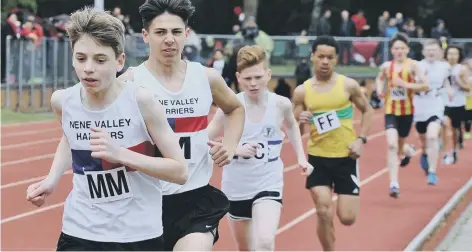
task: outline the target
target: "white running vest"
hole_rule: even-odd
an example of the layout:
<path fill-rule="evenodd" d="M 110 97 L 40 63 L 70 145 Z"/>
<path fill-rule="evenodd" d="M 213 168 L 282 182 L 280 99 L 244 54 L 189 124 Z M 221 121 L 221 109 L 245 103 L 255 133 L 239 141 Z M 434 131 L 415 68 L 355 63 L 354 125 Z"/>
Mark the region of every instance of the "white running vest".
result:
<path fill-rule="evenodd" d="M 467 92 L 465 91 L 458 85 L 457 80 L 460 80 L 460 76 L 461 64 L 456 64 L 453 68 L 452 66 L 451 75 L 451 84 L 453 91 L 453 96 L 452 100 L 448 102 L 447 106 L 450 107 L 458 107 L 465 106 L 466 102 Z"/>
<path fill-rule="evenodd" d="M 278 191 L 282 196 L 283 190 L 283 163 L 280 156 L 282 146 L 285 135 L 281 129 L 277 122 L 277 113 L 276 94 L 268 92 L 268 102 L 263 119 L 258 123 L 251 122 L 246 114 L 244 129 L 240 140 L 239 145 L 243 145 L 247 143 L 257 143 L 260 147 L 256 156 L 248 159 L 240 157 L 235 157 L 230 164 L 223 168 L 222 179 L 222 190 L 229 200 L 235 201 L 251 199 L 262 191 Z M 236 95 L 240 101 L 246 108 L 246 104 L 243 91 Z"/>
<path fill-rule="evenodd" d="M 180 137 L 179 142 L 181 146 L 188 165 L 188 178 L 187 183 L 183 185 L 162 181 L 164 195 L 174 194 L 196 189 L 204 186 L 208 184 L 212 175 L 213 169 L 213 161 L 209 153 L 207 125 L 208 125 L 208 116 L 213 100 L 210 86 L 207 75 L 203 66 L 200 63 L 187 61 L 187 68 L 185 78 L 182 88 L 179 92 L 174 93 L 166 89 L 152 74 L 146 67 L 144 63 L 133 69 L 135 83 L 151 90 L 156 94 L 160 102 L 165 108 L 169 123 L 176 134 Z"/>
<path fill-rule="evenodd" d="M 439 61 L 435 61 L 431 63 L 423 59 L 419 64 L 420 71 L 424 73 L 430 86 L 430 90 L 426 92 L 424 91 L 416 93 L 414 97 L 413 102 L 415 108 L 414 119 L 415 122 L 421 122 L 426 121 L 433 116 L 438 116 L 441 120 L 443 117 L 445 104 L 443 98 L 445 92 L 444 81 L 450 76 L 450 67 L 447 62 Z"/>
<path fill-rule="evenodd" d="M 129 149 L 153 157 L 155 147 L 148 133 L 136 100 L 136 91 L 138 86 L 128 82 L 116 100 L 105 109 L 98 111 L 91 111 L 84 108 L 81 99 L 82 84 L 79 83 L 67 89 L 62 101 L 62 128 L 71 148 L 73 176 L 73 187 L 65 202 L 62 231 L 71 236 L 93 241 L 108 242 L 133 242 L 147 240 L 161 236 L 163 232 L 162 221 L 162 194 L 160 180 L 119 164 L 113 164 L 101 159 L 91 157 L 89 134 L 92 127 L 98 127 L 106 129 L 118 144 Z"/>

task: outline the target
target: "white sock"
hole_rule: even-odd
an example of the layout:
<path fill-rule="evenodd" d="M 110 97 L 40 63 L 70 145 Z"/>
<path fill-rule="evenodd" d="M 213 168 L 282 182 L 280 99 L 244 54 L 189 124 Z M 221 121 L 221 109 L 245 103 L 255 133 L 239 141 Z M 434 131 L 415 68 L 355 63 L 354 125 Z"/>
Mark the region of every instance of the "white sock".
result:
<path fill-rule="evenodd" d="M 394 187 L 399 188 L 399 184 L 398 181 L 393 181 L 391 182 L 390 183 L 390 187 Z"/>

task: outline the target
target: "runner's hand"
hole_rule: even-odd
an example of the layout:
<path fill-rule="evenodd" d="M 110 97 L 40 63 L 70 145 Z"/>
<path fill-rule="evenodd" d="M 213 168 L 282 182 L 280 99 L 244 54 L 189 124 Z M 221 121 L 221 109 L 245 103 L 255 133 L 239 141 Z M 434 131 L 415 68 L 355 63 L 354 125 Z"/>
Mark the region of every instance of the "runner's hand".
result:
<path fill-rule="evenodd" d="M 90 149 L 92 152 L 91 156 L 94 158 L 98 158 L 103 159 L 111 163 L 118 163 L 117 157 L 119 156 L 120 148 L 121 148 L 116 142 L 112 140 L 109 134 L 105 129 L 99 128 L 91 128 L 92 132 L 90 136 L 91 137 L 90 144 L 91 144 Z"/>
<path fill-rule="evenodd" d="M 234 153 L 229 152 L 225 146 L 220 142 L 210 141 L 209 140 L 207 144 L 211 147 L 209 152 L 216 165 L 220 167 L 222 167 L 230 163 L 231 160 L 233 159 Z"/>
<path fill-rule="evenodd" d="M 360 157 L 363 146 L 363 144 L 362 140 L 358 138 L 349 145 L 349 155 L 352 159 L 356 159 Z"/>
<path fill-rule="evenodd" d="M 308 111 L 303 111 L 302 113 L 301 111 L 299 118 L 299 122 L 303 124 L 308 123 L 312 118 L 312 113 Z"/>
<path fill-rule="evenodd" d="M 31 185 L 27 188 L 27 191 L 26 200 L 31 202 L 33 204 L 38 207 L 42 206 L 45 203 L 46 197 L 50 195 L 53 191 L 55 187 L 55 184 L 47 178 L 42 181 Z"/>
<path fill-rule="evenodd" d="M 308 176 L 313 172 L 314 168 L 310 163 L 305 160 L 298 162 L 298 166 L 302 171 L 301 175 Z"/>
<path fill-rule="evenodd" d="M 236 154 L 234 155 L 245 158 L 249 158 L 253 157 L 257 154 L 257 150 L 259 146 L 258 144 L 248 143 L 238 147 L 236 150 Z"/>

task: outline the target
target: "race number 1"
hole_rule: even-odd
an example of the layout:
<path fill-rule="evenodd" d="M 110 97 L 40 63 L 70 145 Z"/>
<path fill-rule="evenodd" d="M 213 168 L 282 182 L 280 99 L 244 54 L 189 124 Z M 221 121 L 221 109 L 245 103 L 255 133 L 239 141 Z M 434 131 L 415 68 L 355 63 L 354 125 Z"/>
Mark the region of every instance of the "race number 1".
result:
<path fill-rule="evenodd" d="M 330 111 L 332 112 L 327 112 L 317 116 L 313 117 L 313 122 L 319 134 L 322 134 L 331 131 L 340 127 L 341 125 L 338 117 L 336 112 L 334 111 Z"/>
<path fill-rule="evenodd" d="M 182 134 L 179 138 L 179 144 L 183 152 L 185 158 L 187 162 L 192 163 L 193 163 L 194 159 L 194 154 L 195 156 L 194 149 L 194 144 L 191 136 L 182 136 Z"/>

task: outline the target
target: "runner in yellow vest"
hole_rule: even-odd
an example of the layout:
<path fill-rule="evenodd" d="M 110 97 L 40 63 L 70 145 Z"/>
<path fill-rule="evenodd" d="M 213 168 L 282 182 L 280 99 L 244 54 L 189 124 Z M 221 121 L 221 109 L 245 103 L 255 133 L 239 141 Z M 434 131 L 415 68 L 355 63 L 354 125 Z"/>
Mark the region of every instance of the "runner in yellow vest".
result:
<path fill-rule="evenodd" d="M 343 225 L 352 225 L 355 221 L 359 207 L 359 190 L 358 159 L 361 153 L 362 147 L 367 141 L 366 137 L 372 122 L 373 109 L 356 81 L 333 71 L 337 61 L 339 49 L 337 42 L 331 36 L 319 36 L 315 41 L 312 47 L 311 59 L 314 63 L 315 76 L 306 81 L 295 89 L 293 99 L 295 117 L 299 119 L 301 124 L 308 124 L 310 129 L 310 136 L 308 144 L 308 160 L 315 170 L 307 177 L 306 187 L 310 192 L 316 206 L 318 221 L 317 235 L 324 250 L 334 250 L 334 235 L 333 228 L 334 205 L 332 199 L 332 189 L 338 196 L 337 215 Z M 353 127 L 353 105 L 362 112 L 361 129 L 358 136 Z"/>

